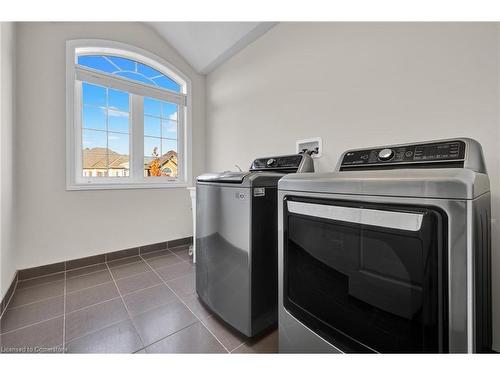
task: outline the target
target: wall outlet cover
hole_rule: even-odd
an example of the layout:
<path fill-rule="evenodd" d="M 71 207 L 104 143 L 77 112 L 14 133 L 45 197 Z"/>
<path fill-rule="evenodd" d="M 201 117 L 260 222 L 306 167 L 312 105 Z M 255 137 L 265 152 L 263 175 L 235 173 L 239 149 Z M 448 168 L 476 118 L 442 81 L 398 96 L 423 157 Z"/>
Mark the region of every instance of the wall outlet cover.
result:
<path fill-rule="evenodd" d="M 315 137 L 313 138 L 304 139 L 298 140 L 296 142 L 296 152 L 298 153 L 305 149 L 310 150 L 314 150 L 317 146 L 318 150 L 318 153 L 312 155 L 312 158 L 317 158 L 321 157 L 322 153 L 322 141 L 321 137 Z"/>

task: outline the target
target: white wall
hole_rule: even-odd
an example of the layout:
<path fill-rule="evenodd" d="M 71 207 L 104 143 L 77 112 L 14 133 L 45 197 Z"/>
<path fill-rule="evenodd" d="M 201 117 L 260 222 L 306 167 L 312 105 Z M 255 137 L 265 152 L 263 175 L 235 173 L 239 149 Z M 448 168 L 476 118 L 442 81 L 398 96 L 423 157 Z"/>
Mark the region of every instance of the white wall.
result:
<path fill-rule="evenodd" d="M 18 23 L 17 28 L 17 92 L 16 96 L 17 118 L 15 157 L 17 200 L 17 229 L 18 269 L 29 267 L 188 236 L 192 235 L 190 203 L 188 191 L 184 188 L 86 191 L 65 191 L 65 44 L 67 39 L 89 38 L 106 39 L 131 44 L 152 52 L 173 64 L 192 80 L 193 108 L 193 175 L 198 174 L 204 170 L 205 104 L 205 78 L 199 75 L 149 26 L 139 23 Z"/>
<path fill-rule="evenodd" d="M 323 138 L 324 156 L 315 163 L 317 171 L 332 171 L 342 150 L 350 148 L 460 136 L 475 137 L 483 146 L 491 181 L 494 220 L 498 219 L 500 204 L 499 171 L 499 30 L 497 24 L 423 23 L 284 23 L 277 26 L 216 70 L 207 77 L 207 170 L 234 169 L 234 163 L 247 167 L 254 157 L 295 152 L 296 139 L 319 136 Z M 500 248 L 498 224 L 493 224 L 494 347 L 500 350 Z"/>
<path fill-rule="evenodd" d="M 13 23 L 7 22 L 1 22 L 0 25 L 0 300 L 3 298 L 13 279 L 16 269 L 16 257 L 14 246 L 12 233 L 14 217 L 13 202 L 14 202 L 13 175 L 13 152 L 14 106 L 13 101 L 14 91 L 13 80 L 15 61 L 14 47 L 15 43 L 15 27 Z"/>

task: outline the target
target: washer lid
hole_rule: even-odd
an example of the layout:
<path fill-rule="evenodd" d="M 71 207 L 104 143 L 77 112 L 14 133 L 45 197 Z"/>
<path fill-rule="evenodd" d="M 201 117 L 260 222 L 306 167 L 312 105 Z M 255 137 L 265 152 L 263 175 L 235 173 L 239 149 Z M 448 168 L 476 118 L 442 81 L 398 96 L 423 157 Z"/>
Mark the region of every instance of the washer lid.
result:
<path fill-rule="evenodd" d="M 197 177 L 197 181 L 202 182 L 211 182 L 228 183 L 232 183 L 241 184 L 246 176 L 250 174 L 250 172 L 239 172 L 225 171 L 227 172 L 215 173 L 209 173 L 203 174 Z"/>
<path fill-rule="evenodd" d="M 278 180 L 284 176 L 284 173 L 270 172 L 224 172 L 220 173 L 209 173 L 201 175 L 197 177 L 197 183 L 207 185 L 205 184 L 216 185 L 224 185 L 227 187 L 241 188 L 250 187 L 272 187 L 277 188 Z"/>
<path fill-rule="evenodd" d="M 487 175 L 467 169 L 452 168 L 448 169 L 409 169 L 362 171 L 323 173 L 293 174 L 287 175 L 280 180 L 278 185 L 280 190 L 339 194 L 350 195 L 365 195 L 426 198 L 461 199 L 472 199 L 490 191 L 489 179 Z"/>

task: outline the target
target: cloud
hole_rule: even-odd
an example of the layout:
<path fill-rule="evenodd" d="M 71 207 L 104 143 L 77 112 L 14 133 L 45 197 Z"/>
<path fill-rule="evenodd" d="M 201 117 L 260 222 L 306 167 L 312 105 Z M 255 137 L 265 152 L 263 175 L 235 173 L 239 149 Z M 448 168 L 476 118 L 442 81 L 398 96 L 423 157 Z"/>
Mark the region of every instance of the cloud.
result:
<path fill-rule="evenodd" d="M 177 121 L 177 112 L 175 112 L 169 115 L 169 120 L 172 120 Z"/>
<path fill-rule="evenodd" d="M 112 109 L 114 107 L 110 107 L 110 111 L 109 109 L 108 114 L 111 117 L 127 117 L 130 115 L 126 112 L 123 112 Z"/>
<path fill-rule="evenodd" d="M 167 131 L 170 132 L 176 132 L 177 130 L 177 123 L 175 122 L 169 122 L 167 127 L 166 128 Z"/>

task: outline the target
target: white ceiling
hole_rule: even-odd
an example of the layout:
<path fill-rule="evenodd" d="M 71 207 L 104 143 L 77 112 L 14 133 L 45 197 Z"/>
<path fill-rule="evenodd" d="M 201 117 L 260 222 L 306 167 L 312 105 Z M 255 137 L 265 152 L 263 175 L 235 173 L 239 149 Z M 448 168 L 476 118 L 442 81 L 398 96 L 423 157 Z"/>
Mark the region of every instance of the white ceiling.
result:
<path fill-rule="evenodd" d="M 202 74 L 207 74 L 274 26 L 276 22 L 148 22 L 161 36 L 179 52 L 196 71 Z"/>

